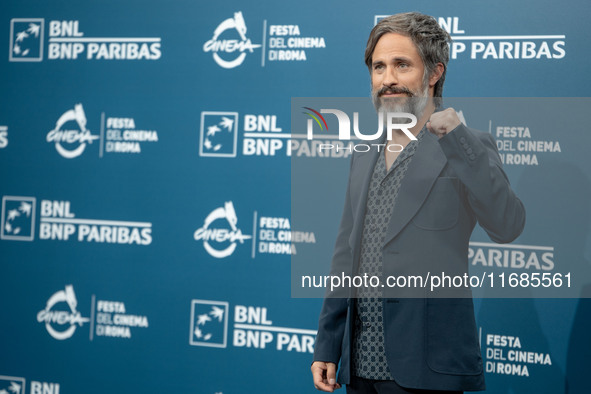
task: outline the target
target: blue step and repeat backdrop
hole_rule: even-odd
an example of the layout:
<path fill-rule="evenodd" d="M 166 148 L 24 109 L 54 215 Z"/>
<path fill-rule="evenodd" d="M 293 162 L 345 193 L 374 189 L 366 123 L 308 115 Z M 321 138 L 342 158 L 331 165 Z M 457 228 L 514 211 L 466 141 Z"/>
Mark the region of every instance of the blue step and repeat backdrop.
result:
<path fill-rule="evenodd" d="M 475 306 L 489 393 L 588 393 L 591 305 L 589 298 L 591 169 L 587 157 L 591 140 L 585 122 L 561 122 L 551 98 L 571 98 L 582 120 L 589 103 L 589 3 L 585 1 L 373 1 L 344 3 L 336 1 L 252 2 L 232 0 L 219 2 L 134 0 L 70 1 L 3 1 L 0 5 L 0 197 L 0 393 L 315 393 L 309 371 L 321 299 L 292 297 L 291 256 L 318 248 L 317 266 L 326 273 L 342 204 L 348 158 L 328 155 L 320 157 L 307 141 L 290 129 L 292 97 L 357 97 L 369 95 L 369 78 L 362 56 L 371 26 L 384 15 L 415 10 L 435 16 L 454 39 L 444 95 L 452 97 L 547 98 L 537 112 L 480 114 L 461 107 L 467 125 L 491 132 L 497 140 L 510 181 L 528 208 L 526 231 L 512 245 L 495 245 L 477 230 L 469 252 L 474 269 L 493 267 L 507 273 L 567 273 L 565 267 L 576 267 L 577 294 L 564 298 L 476 299 Z M 342 168 L 331 191 L 309 190 L 310 204 L 326 203 L 326 214 L 291 233 L 291 161 L 294 157 L 318 161 L 319 172 Z M 565 99 L 557 99 L 556 109 L 564 108 Z"/>

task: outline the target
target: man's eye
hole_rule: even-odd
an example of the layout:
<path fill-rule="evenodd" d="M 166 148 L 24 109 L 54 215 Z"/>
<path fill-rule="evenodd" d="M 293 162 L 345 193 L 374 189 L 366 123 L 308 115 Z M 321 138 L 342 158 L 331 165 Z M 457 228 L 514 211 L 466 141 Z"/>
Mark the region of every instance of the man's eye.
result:
<path fill-rule="evenodd" d="M 407 68 L 408 66 L 408 64 L 406 63 L 399 63 L 399 68 Z"/>
<path fill-rule="evenodd" d="M 379 64 L 374 66 L 374 70 L 379 71 L 384 69 L 384 65 Z"/>

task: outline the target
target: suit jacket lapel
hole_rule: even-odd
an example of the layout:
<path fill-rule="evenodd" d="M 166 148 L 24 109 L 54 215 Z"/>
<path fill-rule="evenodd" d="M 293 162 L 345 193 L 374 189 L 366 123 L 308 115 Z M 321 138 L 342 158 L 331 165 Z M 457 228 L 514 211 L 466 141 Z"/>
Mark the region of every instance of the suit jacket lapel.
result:
<path fill-rule="evenodd" d="M 391 241 L 408 223 L 412 219 L 427 197 L 436 179 L 441 172 L 447 161 L 445 156 L 438 143 L 438 137 L 427 131 L 418 147 L 403 179 L 396 200 L 385 236 L 384 245 Z"/>

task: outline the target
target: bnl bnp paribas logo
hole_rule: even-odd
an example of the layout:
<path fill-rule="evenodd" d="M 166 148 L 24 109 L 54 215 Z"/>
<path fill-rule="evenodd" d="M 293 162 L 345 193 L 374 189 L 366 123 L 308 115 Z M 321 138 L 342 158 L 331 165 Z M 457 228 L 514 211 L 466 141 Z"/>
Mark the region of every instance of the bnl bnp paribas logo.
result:
<path fill-rule="evenodd" d="M 283 131 L 280 118 L 276 115 L 247 113 L 241 115 L 237 112 L 227 111 L 203 111 L 201 114 L 199 148 L 199 156 L 206 157 L 234 158 L 239 156 L 278 156 L 281 152 L 290 157 L 292 146 L 289 133 Z M 239 118 L 243 119 L 239 129 Z"/>
<path fill-rule="evenodd" d="M 542 60 L 559 60 L 565 58 L 566 52 L 566 34 L 547 34 L 516 34 L 494 35 L 486 34 L 470 35 L 463 29 L 458 16 L 438 16 L 437 20 L 439 25 L 451 35 L 450 54 L 451 59 L 490 60 L 527 60 L 531 59 Z M 385 18 L 390 15 L 374 15 L 374 24 Z M 506 32 L 513 28 L 509 26 L 503 26 Z M 523 31 L 524 27 L 521 23 L 518 30 Z M 554 25 L 545 24 L 544 29 Z M 478 20 L 474 23 L 478 26 Z"/>
<path fill-rule="evenodd" d="M 10 240 L 31 241 L 34 239 L 35 227 L 35 211 L 36 201 L 35 197 L 3 196 L 2 203 L 0 238 Z"/>
<path fill-rule="evenodd" d="M 199 155 L 203 157 L 235 158 L 239 156 L 258 157 L 295 157 L 304 157 L 347 158 L 355 151 L 366 151 L 372 147 L 398 152 L 402 149 L 402 145 L 388 144 L 366 144 L 362 142 L 378 139 L 385 129 L 390 137 L 393 129 L 400 130 L 412 140 L 416 139 L 409 129 L 416 125 L 417 120 L 414 115 L 407 113 L 379 113 L 377 118 L 373 109 L 369 115 L 364 111 L 351 113 L 338 109 L 315 109 L 309 106 L 295 106 L 291 115 L 293 131 L 287 133 L 279 115 L 214 111 L 202 111 L 201 116 L 199 146 Z M 360 127 L 360 117 L 365 121 L 377 119 L 377 131 L 368 130 L 365 124 Z M 465 124 L 462 112 L 458 111 L 459 119 Z"/>
<path fill-rule="evenodd" d="M 40 221 L 36 222 L 36 198 L 23 196 L 2 196 L 0 238 L 4 240 L 25 241 L 33 241 L 35 237 L 35 224 L 38 223 L 38 235 L 40 240 L 49 241 L 102 243 L 124 245 L 141 245 L 146 246 L 152 244 L 152 222 L 147 222 L 95 219 L 79 218 L 72 209 L 71 201 L 41 199 L 39 206 Z"/>
<path fill-rule="evenodd" d="M 0 394 L 26 394 L 26 379 L 23 377 L 5 376 L 0 374 Z M 43 382 L 32 380 L 31 379 L 29 387 L 29 394 L 60 394 L 60 384 L 58 383 Z"/>
<path fill-rule="evenodd" d="M 11 19 L 10 34 L 10 44 L 9 61 L 34 62 L 42 61 L 43 57 L 43 44 L 44 20 L 39 18 L 31 18 L 27 19 L 19 18 Z"/>
<path fill-rule="evenodd" d="M 199 300 L 193 300 L 191 311 L 191 327 L 190 344 L 197 346 L 218 347 L 225 348 L 227 345 L 228 319 L 228 312 L 229 306 L 228 302 Z"/>
<path fill-rule="evenodd" d="M 199 153 L 201 156 L 222 157 L 237 157 L 238 119 L 238 112 L 232 112 L 204 111 L 201 115 L 201 130 L 199 148 Z"/>
<path fill-rule="evenodd" d="M 82 31 L 78 20 L 50 20 L 48 24 L 48 40 L 46 48 L 46 55 L 49 60 L 75 60 L 79 59 L 96 60 L 158 60 L 161 56 L 161 37 L 89 37 Z M 45 22 L 44 18 L 13 18 L 10 25 L 9 62 L 41 62 L 44 58 L 44 42 Z"/>
<path fill-rule="evenodd" d="M 4 376 L 0 375 L 0 394 L 25 394 L 25 386 L 26 382 L 24 378 L 20 377 Z"/>
<path fill-rule="evenodd" d="M 268 308 L 260 306 L 234 305 L 233 310 L 233 318 L 230 314 L 230 304 L 226 301 L 219 301 L 194 299 L 191 303 L 190 345 L 220 348 L 226 348 L 230 345 L 235 348 L 270 349 L 278 351 L 305 353 L 313 353 L 313 348 L 317 331 L 315 330 L 278 326 L 273 323 Z M 229 332 L 229 322 L 233 322 L 232 333 Z"/>

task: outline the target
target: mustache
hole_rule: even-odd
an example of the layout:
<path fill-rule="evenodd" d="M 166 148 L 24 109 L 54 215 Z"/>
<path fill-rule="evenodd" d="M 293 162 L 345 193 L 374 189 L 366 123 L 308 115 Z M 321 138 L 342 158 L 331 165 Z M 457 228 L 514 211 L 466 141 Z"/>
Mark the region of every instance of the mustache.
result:
<path fill-rule="evenodd" d="M 410 97 L 411 97 L 415 96 L 413 94 L 408 88 L 404 87 L 383 87 L 377 92 L 377 96 L 380 97 L 385 94 L 406 94 Z"/>

